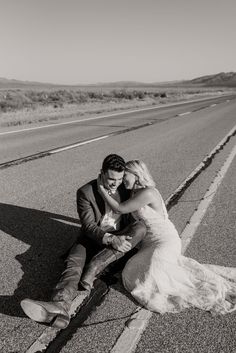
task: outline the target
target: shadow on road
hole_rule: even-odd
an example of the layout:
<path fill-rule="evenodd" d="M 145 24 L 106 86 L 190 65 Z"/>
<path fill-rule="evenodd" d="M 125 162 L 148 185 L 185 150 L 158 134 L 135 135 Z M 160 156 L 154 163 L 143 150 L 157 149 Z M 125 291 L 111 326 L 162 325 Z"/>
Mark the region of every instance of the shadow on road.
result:
<path fill-rule="evenodd" d="M 6 315 L 20 317 L 24 315 L 20 307 L 20 301 L 24 298 L 28 297 L 33 299 L 48 300 L 53 287 L 58 280 L 63 269 L 65 255 L 77 238 L 79 233 L 79 220 L 65 216 L 43 211 L 21 207 L 13 205 L 0 203 L 0 230 L 24 243 L 30 246 L 26 252 L 15 255 L 17 249 L 6 249 L 10 254 L 8 260 L 5 254 L 5 258 L 1 255 L 2 261 L 6 261 L 6 265 L 3 264 L 0 270 L 10 274 L 14 277 L 14 270 L 7 268 L 11 262 L 11 253 L 12 259 L 19 261 L 23 275 L 16 288 L 13 295 L 9 296 L 5 295 L 0 295 L 0 312 Z M 11 287 L 11 278 L 9 278 L 7 283 L 3 283 L 5 287 Z M 6 278 L 6 276 L 1 276 L 1 278 Z"/>

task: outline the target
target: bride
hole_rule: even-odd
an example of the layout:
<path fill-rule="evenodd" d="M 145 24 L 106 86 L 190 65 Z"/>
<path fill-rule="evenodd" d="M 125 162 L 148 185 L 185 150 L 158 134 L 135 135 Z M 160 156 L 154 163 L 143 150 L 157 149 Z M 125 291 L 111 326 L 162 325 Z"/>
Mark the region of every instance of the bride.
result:
<path fill-rule="evenodd" d="M 123 214 L 132 212 L 134 217 L 144 222 L 147 228 L 147 232 L 140 249 L 127 263 L 122 274 L 123 285 L 141 305 L 152 311 L 161 313 L 170 312 L 177 312 L 192 306 L 214 313 L 226 314 L 236 309 L 236 268 L 205 264 L 203 265 L 192 259 L 181 255 L 181 240 L 175 227 L 169 219 L 164 202 L 144 162 L 137 160 L 127 162 L 124 177 L 125 188 L 132 190 L 131 198 L 119 204 L 105 189 L 100 178 L 98 182 L 99 192 L 114 211 Z"/>

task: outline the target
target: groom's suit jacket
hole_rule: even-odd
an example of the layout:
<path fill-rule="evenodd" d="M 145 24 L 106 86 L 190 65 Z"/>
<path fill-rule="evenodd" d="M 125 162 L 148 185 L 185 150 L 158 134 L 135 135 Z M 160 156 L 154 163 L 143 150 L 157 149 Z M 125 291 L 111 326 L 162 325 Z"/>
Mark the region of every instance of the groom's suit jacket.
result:
<path fill-rule="evenodd" d="M 77 190 L 77 208 L 81 224 L 82 237 L 90 238 L 93 242 L 94 241 L 100 245 L 102 245 L 102 239 L 106 231 L 102 230 L 100 226 L 101 225 L 101 221 L 105 213 L 105 203 L 98 191 L 97 184 L 97 180 L 92 180 Z M 126 190 L 123 184 L 121 184 L 118 189 L 119 194 L 122 202 L 128 199 L 130 195 L 130 191 Z M 121 218 L 120 228 L 121 230 L 133 221 L 132 215 L 128 214 L 126 215 L 122 215 Z"/>

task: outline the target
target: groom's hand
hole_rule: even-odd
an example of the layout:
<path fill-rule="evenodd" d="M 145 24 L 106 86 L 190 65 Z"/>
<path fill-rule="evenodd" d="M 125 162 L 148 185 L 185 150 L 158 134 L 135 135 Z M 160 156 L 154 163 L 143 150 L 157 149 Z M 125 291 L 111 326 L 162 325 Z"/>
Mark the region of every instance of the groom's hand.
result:
<path fill-rule="evenodd" d="M 114 249 L 119 251 L 122 252 L 126 252 L 130 250 L 132 246 L 130 242 L 127 240 L 132 239 L 132 237 L 123 235 L 121 236 L 113 236 L 111 245 Z"/>

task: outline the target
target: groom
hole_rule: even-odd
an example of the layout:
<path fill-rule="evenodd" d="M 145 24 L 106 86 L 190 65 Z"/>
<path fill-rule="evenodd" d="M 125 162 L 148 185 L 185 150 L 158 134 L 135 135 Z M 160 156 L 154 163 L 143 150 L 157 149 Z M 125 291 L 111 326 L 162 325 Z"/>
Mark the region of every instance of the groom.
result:
<path fill-rule="evenodd" d="M 69 324 L 70 319 L 69 312 L 71 304 L 77 293 L 79 281 L 83 288 L 89 290 L 93 287 L 93 283 L 97 276 L 111 263 L 119 259 L 128 251 L 136 246 L 143 238 L 146 232 L 146 226 L 141 222 L 135 221 L 130 214 L 124 215 L 114 213 L 104 201 L 98 191 L 96 178 L 83 186 L 77 191 L 77 208 L 81 224 L 81 233 L 77 242 L 72 248 L 66 260 L 66 267 L 59 281 L 53 291 L 52 301 L 46 302 L 27 299 L 22 300 L 21 306 L 26 315 L 32 319 L 39 322 L 50 322 L 54 319 L 53 327 L 64 328 Z M 122 182 L 125 168 L 125 162 L 123 158 L 115 154 L 111 154 L 106 157 L 102 164 L 101 174 L 104 186 L 109 194 L 119 202 L 123 202 L 129 198 L 130 194 L 125 188 Z"/>

